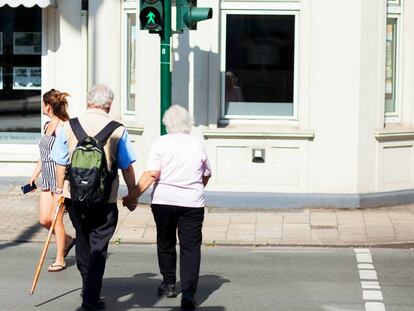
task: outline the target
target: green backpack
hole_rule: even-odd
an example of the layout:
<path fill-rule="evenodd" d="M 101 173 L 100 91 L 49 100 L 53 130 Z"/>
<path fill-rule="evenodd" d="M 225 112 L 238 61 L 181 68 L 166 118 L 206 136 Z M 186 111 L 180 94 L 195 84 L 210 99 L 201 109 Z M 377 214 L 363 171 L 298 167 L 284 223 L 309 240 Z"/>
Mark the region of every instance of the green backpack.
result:
<path fill-rule="evenodd" d="M 110 195 L 113 181 L 117 175 L 117 167 L 115 163 L 109 172 L 108 168 L 104 148 L 107 141 L 115 129 L 123 125 L 113 120 L 107 125 L 94 137 L 87 135 L 79 122 L 78 118 L 69 119 L 69 123 L 78 141 L 78 143 L 72 154 L 70 163 L 67 170 L 67 178 L 70 184 L 71 200 L 76 203 L 99 203 L 108 202 Z"/>

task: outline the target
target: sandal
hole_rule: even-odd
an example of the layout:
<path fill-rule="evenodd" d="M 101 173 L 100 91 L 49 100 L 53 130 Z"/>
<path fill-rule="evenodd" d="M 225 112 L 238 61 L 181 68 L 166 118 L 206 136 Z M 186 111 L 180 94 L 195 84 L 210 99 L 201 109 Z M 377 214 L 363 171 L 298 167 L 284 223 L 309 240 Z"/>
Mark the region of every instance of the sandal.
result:
<path fill-rule="evenodd" d="M 76 238 L 73 238 L 71 242 L 67 247 L 64 252 L 64 257 L 65 259 L 68 255 L 70 251 L 76 243 Z"/>
<path fill-rule="evenodd" d="M 59 264 L 55 264 L 55 262 L 53 262 L 48 268 L 48 272 L 58 272 L 64 270 L 66 268 L 66 264 L 61 265 Z"/>

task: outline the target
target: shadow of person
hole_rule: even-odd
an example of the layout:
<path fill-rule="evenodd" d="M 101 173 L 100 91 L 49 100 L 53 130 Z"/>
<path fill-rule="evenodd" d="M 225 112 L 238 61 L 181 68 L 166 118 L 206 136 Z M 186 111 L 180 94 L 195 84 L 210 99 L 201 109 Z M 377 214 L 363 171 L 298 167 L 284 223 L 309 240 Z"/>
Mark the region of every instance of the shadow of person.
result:
<path fill-rule="evenodd" d="M 103 282 L 104 284 L 102 291 L 102 294 L 105 298 L 108 310 L 120 310 L 118 311 L 129 310 L 132 308 L 146 308 L 154 306 L 160 299 L 157 295 L 157 289 L 161 281 L 157 276 L 157 274 L 151 273 L 140 273 L 131 277 L 109 278 L 105 278 Z"/>
<path fill-rule="evenodd" d="M 104 286 L 102 290 L 102 294 L 105 298 L 107 310 L 112 310 L 123 311 L 141 308 L 159 308 L 154 307 L 161 298 L 157 296 L 157 289 L 161 282 L 159 275 L 152 273 L 140 273 L 130 277 L 108 278 L 104 278 Z M 206 301 L 212 294 L 215 291 L 219 289 L 221 285 L 230 281 L 219 276 L 215 275 L 204 275 L 199 277 L 199 289 L 196 296 L 196 299 L 199 305 Z M 201 306 L 197 309 L 208 311 L 222 311 L 226 309 L 221 306 L 213 306 L 205 307 Z M 159 307 L 161 309 L 173 311 L 182 309 L 178 307 Z M 172 305 L 179 304 L 181 300 L 171 300 Z M 179 288 L 179 282 L 176 287 Z"/>
<path fill-rule="evenodd" d="M 198 291 L 197 289 L 196 299 L 199 306 L 200 305 L 204 302 L 216 291 L 225 283 L 227 283 L 231 282 L 231 281 L 220 276 L 216 275 L 203 275 L 199 277 Z"/>

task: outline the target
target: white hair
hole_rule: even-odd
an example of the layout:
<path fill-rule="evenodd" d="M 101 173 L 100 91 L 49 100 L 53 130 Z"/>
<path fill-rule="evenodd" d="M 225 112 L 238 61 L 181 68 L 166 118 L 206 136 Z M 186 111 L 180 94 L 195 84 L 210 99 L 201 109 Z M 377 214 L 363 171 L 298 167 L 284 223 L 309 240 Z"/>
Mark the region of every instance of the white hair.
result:
<path fill-rule="evenodd" d="M 166 127 L 167 133 L 171 134 L 175 134 L 180 133 L 190 134 L 193 123 L 193 121 L 191 117 L 186 109 L 178 105 L 172 105 L 165 113 L 162 120 L 163 123 Z"/>
<path fill-rule="evenodd" d="M 108 87 L 104 85 L 98 84 L 99 85 L 94 85 L 90 90 L 87 95 L 87 101 L 88 107 L 92 106 L 97 106 L 102 109 L 109 108 L 111 105 L 114 98 L 114 94 L 112 90 Z"/>

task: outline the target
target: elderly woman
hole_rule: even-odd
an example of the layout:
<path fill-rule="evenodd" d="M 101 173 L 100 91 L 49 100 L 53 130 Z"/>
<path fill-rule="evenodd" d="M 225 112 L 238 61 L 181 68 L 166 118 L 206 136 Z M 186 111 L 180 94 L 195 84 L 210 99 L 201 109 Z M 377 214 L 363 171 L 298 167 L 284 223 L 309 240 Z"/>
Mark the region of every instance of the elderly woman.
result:
<path fill-rule="evenodd" d="M 200 265 L 200 250 L 202 239 L 202 225 L 204 217 L 204 189 L 211 175 L 210 167 L 206 152 L 201 141 L 190 135 L 192 122 L 187 110 L 177 105 L 172 105 L 166 112 L 163 118 L 163 123 L 166 127 L 168 134 L 160 137 L 153 143 L 146 169 L 136 186 L 128 196 L 124 198 L 124 205 L 134 204 L 139 196 L 144 193 L 154 182 L 151 206 L 157 229 L 157 248 L 159 268 L 164 280 L 158 288 L 158 295 L 172 297 L 177 297 L 175 286 L 176 280 L 176 233 L 178 227 L 178 236 L 180 244 L 180 272 L 182 297 L 181 302 L 181 309 L 194 309 L 196 304 L 194 296 L 197 289 Z"/>

